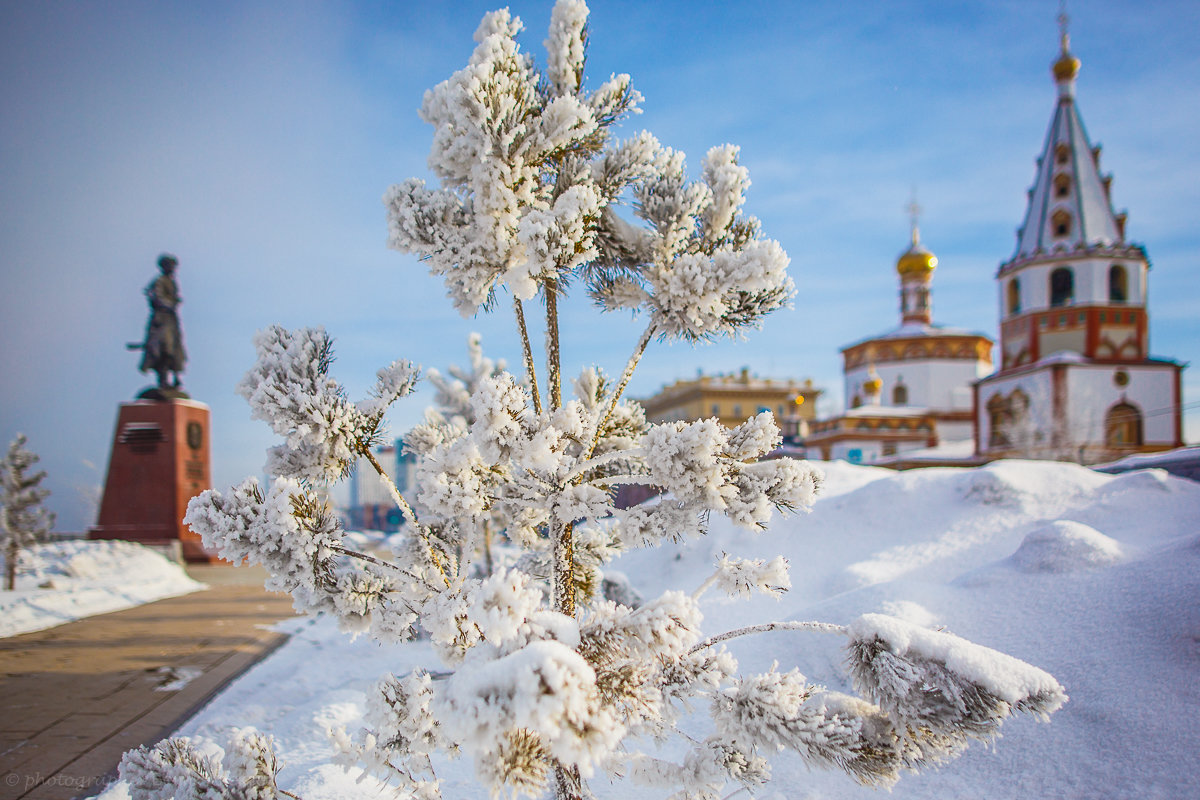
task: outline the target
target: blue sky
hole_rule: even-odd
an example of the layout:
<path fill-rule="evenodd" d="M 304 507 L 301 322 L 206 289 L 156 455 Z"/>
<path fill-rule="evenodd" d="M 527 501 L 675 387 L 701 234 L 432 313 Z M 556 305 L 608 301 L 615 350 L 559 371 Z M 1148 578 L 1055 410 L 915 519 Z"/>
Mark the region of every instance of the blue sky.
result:
<path fill-rule="evenodd" d="M 0 439 L 24 431 L 43 459 L 61 531 L 80 531 L 88 524 L 86 496 L 102 483 L 117 406 L 149 384 L 123 343 L 141 339 L 147 313 L 141 293 L 162 250 L 178 255 L 191 395 L 213 407 L 214 481 L 222 487 L 260 470 L 272 437 L 233 390 L 252 360 L 253 331 L 272 323 L 325 326 L 337 340 L 335 372 L 357 398 L 378 368 L 400 356 L 437 368 L 465 361 L 465 335 L 479 330 L 488 353 L 518 361 L 509 315 L 461 319 L 417 261 L 386 249 L 382 193 L 411 175 L 425 177 L 431 130 L 416 116 L 423 92 L 465 64 L 480 15 L 495 4 L 478 2 L 202 3 L 52 2 L 0 4 L 0 97 Z M 593 83 L 625 71 L 645 97 L 644 109 L 620 133 L 646 129 L 689 155 L 693 170 L 713 144 L 738 143 L 753 182 L 746 207 L 789 252 L 798 292 L 793 310 L 777 314 L 745 343 L 652 349 L 632 386 L 642 396 L 678 377 L 748 367 L 763 375 L 812 379 L 827 390 L 822 413 L 841 409 L 839 348 L 897 323 L 894 260 L 908 242 L 906 206 L 915 187 L 922 208 L 922 239 L 941 259 L 933 281 L 935 320 L 997 336 L 996 266 L 1010 256 L 1056 93 L 1048 69 L 1057 51 L 1056 2 L 866 2 L 656 3 L 596 1 L 592 5 L 589 74 Z M 1077 100 L 1093 141 L 1104 145 L 1102 168 L 1114 173 L 1113 202 L 1130 213 L 1128 235 L 1151 255 L 1151 343 L 1153 354 L 1200 363 L 1200 226 L 1200 3 L 1072 2 L 1072 49 L 1083 61 Z M 604 318 L 573 302 L 565 338 L 567 364 L 595 363 L 618 372 L 641 329 L 627 317 Z M 541 62 L 550 2 L 512 5 L 527 25 L 522 45 Z M 396 432 L 418 420 L 428 396 L 423 394 L 392 413 Z M 1200 402 L 1200 371 L 1185 370 L 1185 402 Z M 1190 411 L 1188 441 L 1200 440 L 1200 415 Z"/>

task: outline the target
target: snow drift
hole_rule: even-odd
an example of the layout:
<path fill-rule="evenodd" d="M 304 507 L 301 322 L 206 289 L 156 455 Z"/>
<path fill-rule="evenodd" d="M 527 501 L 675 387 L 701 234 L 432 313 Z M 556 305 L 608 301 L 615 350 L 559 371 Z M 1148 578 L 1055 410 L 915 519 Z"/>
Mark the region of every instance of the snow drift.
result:
<path fill-rule="evenodd" d="M 980 469 L 927 469 L 901 473 L 837 463 L 826 464 L 825 490 L 809 515 L 778 521 L 766 534 L 749 533 L 715 517 L 707 535 L 684 545 L 630 553 L 616 565 L 644 597 L 694 585 L 723 551 L 761 557 L 782 553 L 791 561 L 792 589 L 780 599 L 704 601 L 705 627 L 714 630 L 777 619 L 824 619 L 845 624 L 864 614 L 883 612 L 909 622 L 885 634 L 926 648 L 953 647 L 958 635 L 1040 667 L 1005 679 L 1037 690 L 1043 669 L 1065 685 L 1071 699 L 1047 726 L 1028 718 L 1008 723 L 1005 737 L 990 749 L 973 749 L 941 771 L 904 777 L 889 796 L 897 798 L 1176 797 L 1200 795 L 1200 778 L 1189 766 L 1200 743 L 1191 712 L 1200 706 L 1200 607 L 1200 485 L 1156 470 L 1109 477 L 1072 464 L 1004 460 Z M 252 725 L 277 737 L 284 766 L 280 779 L 307 800 L 332 800 L 376 792 L 376 780 L 329 764 L 333 753 L 326 730 L 362 725 L 368 691 L 379 674 L 438 666 L 428 642 L 416 642 L 386 652 L 364 638 L 349 646 L 328 620 L 286 622 L 295 638 L 231 687 L 181 731 L 204 741 L 222 739 L 229 728 Z M 832 702 L 853 683 L 837 636 L 775 631 L 729 643 L 744 669 L 797 668 L 811 680 L 824 681 Z M 774 781 L 761 796 L 769 799 L 880 797 L 841 774 L 811 769 L 798 758 L 781 755 L 774 763 Z M 448 795 L 483 799 L 468 759 L 434 763 Z M 594 780 L 599 797 L 664 798 L 671 790 Z M 118 800 L 124 791 L 117 785 L 104 798 Z"/>

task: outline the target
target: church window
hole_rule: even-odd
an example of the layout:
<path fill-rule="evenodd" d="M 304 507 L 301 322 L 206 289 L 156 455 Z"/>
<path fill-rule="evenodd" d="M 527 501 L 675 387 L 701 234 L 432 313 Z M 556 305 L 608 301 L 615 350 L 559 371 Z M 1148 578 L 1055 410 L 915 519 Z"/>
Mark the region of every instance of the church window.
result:
<path fill-rule="evenodd" d="M 1123 303 L 1128 301 L 1128 276 L 1123 266 L 1119 265 L 1112 265 L 1109 271 L 1109 298 L 1110 302 Z"/>
<path fill-rule="evenodd" d="M 1106 321 L 1106 314 L 1104 311 L 1100 311 L 1102 312 L 1099 312 L 1099 322 L 1101 323 L 1105 323 Z"/>
<path fill-rule="evenodd" d="M 893 389 L 893 405 L 902 406 L 908 404 L 908 389 L 904 384 L 898 383 Z"/>
<path fill-rule="evenodd" d="M 1056 147 L 1055 154 L 1055 159 L 1058 164 L 1064 164 L 1068 163 L 1070 156 L 1070 149 L 1068 145 L 1063 142 Z"/>
<path fill-rule="evenodd" d="M 1133 405 L 1126 402 L 1121 402 L 1111 407 L 1106 414 L 1105 428 L 1106 434 L 1106 444 L 1111 447 L 1139 446 L 1143 444 L 1142 416 L 1139 410 Z"/>
<path fill-rule="evenodd" d="M 882 446 L 882 456 L 890 456 L 895 455 L 897 451 L 897 447 L 896 443 L 884 443 Z"/>
<path fill-rule="evenodd" d="M 720 407 L 718 403 L 713 403 L 711 406 L 711 414 L 714 416 L 720 416 Z"/>
<path fill-rule="evenodd" d="M 987 409 L 989 417 L 989 448 L 1001 448 L 1010 446 L 1009 429 L 1009 416 L 1007 404 L 1001 394 L 997 393 L 990 398 L 987 404 Z"/>
<path fill-rule="evenodd" d="M 1064 174 L 1059 174 L 1054 178 L 1055 196 L 1060 198 L 1067 197 L 1070 192 L 1070 179 L 1068 175 Z"/>
<path fill-rule="evenodd" d="M 1007 306 L 1009 315 L 1014 315 L 1020 313 L 1020 287 L 1018 278 L 1014 278 L 1007 284 Z"/>
<path fill-rule="evenodd" d="M 741 405 L 736 403 L 733 407 L 733 417 L 742 417 L 742 412 Z"/>
<path fill-rule="evenodd" d="M 1072 302 L 1074 288 L 1073 273 L 1069 267 L 1059 267 L 1052 271 L 1050 277 L 1050 306 L 1063 306 Z"/>
<path fill-rule="evenodd" d="M 862 401 L 861 397 L 857 394 L 855 394 L 852 399 L 851 404 L 851 408 L 857 408 L 862 405 Z"/>
<path fill-rule="evenodd" d="M 1051 214 L 1051 224 L 1054 237 L 1065 237 L 1070 234 L 1071 226 L 1071 215 L 1064 210 L 1060 209 Z"/>

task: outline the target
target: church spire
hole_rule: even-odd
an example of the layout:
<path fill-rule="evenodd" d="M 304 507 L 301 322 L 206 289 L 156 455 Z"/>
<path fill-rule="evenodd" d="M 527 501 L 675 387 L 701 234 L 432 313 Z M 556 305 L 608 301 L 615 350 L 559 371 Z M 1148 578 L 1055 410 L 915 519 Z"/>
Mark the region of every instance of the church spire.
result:
<path fill-rule="evenodd" d="M 1073 252 L 1097 246 L 1113 246 L 1124 244 L 1124 215 L 1114 214 L 1109 195 L 1111 176 L 1101 174 L 1099 166 L 1100 147 L 1092 147 L 1075 101 L 1075 83 L 1081 63 L 1070 51 L 1067 15 L 1064 8 L 1059 16 L 1061 50 L 1058 59 L 1052 64 L 1052 73 L 1058 88 L 1058 100 L 1041 155 L 1038 159 L 1035 183 L 1029 191 L 1029 203 L 1024 223 L 1018 232 L 1017 250 L 1012 260 L 1019 261 L 1047 254 Z"/>

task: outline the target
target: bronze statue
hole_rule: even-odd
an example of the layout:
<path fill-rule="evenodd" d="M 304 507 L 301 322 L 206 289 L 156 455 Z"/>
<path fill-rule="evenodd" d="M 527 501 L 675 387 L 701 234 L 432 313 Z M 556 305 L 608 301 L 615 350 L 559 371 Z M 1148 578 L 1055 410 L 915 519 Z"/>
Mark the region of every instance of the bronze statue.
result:
<path fill-rule="evenodd" d="M 150 283 L 144 291 L 151 309 L 144 342 L 130 347 L 143 349 L 143 354 L 139 368 L 141 372 L 155 371 L 159 390 L 178 390 L 180 386 L 180 374 L 184 369 L 186 358 L 177 308 L 182 301 L 174 275 L 178 260 L 172 255 L 163 253 L 157 261 L 161 274 Z M 168 384 L 168 373 L 172 378 Z"/>

